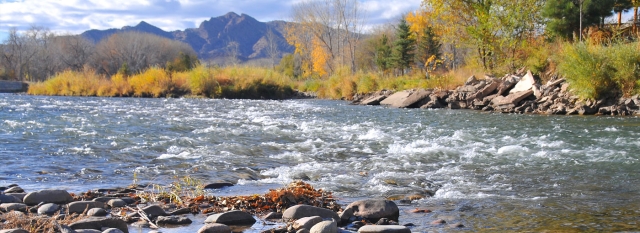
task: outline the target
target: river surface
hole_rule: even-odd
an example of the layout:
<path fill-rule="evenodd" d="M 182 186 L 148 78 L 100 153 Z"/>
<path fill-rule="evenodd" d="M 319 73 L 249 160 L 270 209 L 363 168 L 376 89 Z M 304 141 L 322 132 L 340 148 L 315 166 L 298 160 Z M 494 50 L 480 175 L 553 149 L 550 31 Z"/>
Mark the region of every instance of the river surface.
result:
<path fill-rule="evenodd" d="M 635 117 L 552 116 L 499 114 L 462 110 L 420 110 L 350 105 L 346 102 L 318 100 L 265 101 L 243 100 L 42 97 L 8 94 L 0 94 L 0 186 L 16 183 L 28 191 L 53 187 L 78 192 L 96 188 L 109 188 L 138 183 L 169 183 L 187 175 L 206 182 L 223 181 L 238 183 L 233 188 L 217 191 L 217 195 L 263 193 L 270 188 L 281 187 L 293 180 L 302 179 L 319 188 L 330 190 L 345 204 L 353 200 L 368 197 L 402 198 L 414 194 L 428 196 L 401 207 L 401 223 L 414 223 L 414 232 L 483 231 L 539 232 L 544 231 L 607 232 L 640 230 L 640 119 Z M 450 223 L 463 223 L 464 229 L 454 229 L 429 224 L 436 219 L 443 219 Z M 413 208 L 430 209 L 432 213 L 409 213 Z"/>

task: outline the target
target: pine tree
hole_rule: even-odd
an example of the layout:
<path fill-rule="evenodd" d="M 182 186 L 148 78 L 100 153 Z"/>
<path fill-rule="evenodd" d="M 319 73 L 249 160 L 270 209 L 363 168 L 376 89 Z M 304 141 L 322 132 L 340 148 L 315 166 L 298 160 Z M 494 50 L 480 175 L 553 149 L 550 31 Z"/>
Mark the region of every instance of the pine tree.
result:
<path fill-rule="evenodd" d="M 583 2 L 583 29 L 590 26 L 602 24 L 605 18 L 612 15 L 615 1 L 611 0 L 547 0 L 542 13 L 544 17 L 548 19 L 547 26 L 547 30 L 551 35 L 569 39 L 578 39 L 573 37 L 573 35 L 580 35 L 580 2 Z"/>
<path fill-rule="evenodd" d="M 397 39 L 394 44 L 394 52 L 393 57 L 394 63 L 396 68 L 401 70 L 401 74 L 404 75 L 405 73 L 405 69 L 410 68 L 413 63 L 414 55 L 413 53 L 415 48 L 415 40 L 411 38 L 410 27 L 403 16 L 396 31 L 396 35 Z"/>
<path fill-rule="evenodd" d="M 432 70 L 436 68 L 437 62 L 441 57 L 440 51 L 442 44 L 438 39 L 434 31 L 431 27 L 427 27 L 423 29 L 423 32 L 417 44 L 417 49 L 416 58 L 422 63 L 427 74 Z"/>
<path fill-rule="evenodd" d="M 382 38 L 380 40 L 379 44 L 376 49 L 376 55 L 375 59 L 376 64 L 380 70 L 384 73 L 388 73 L 387 72 L 392 66 L 392 52 L 389 40 L 386 34 L 383 34 Z"/>

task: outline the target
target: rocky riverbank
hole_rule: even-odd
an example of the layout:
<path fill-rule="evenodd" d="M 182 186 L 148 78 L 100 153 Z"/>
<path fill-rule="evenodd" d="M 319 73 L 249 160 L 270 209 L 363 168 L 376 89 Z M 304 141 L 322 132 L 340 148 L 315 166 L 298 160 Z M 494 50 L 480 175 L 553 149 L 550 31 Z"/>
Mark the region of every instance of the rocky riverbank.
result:
<path fill-rule="evenodd" d="M 396 92 L 385 90 L 365 95 L 355 95 L 353 104 L 366 105 L 382 105 L 400 108 L 412 108 L 435 109 L 439 108 L 460 109 L 469 109 L 507 113 L 522 113 L 564 115 L 617 115 L 621 116 L 640 115 L 640 99 L 638 95 L 628 98 L 607 98 L 599 100 L 582 100 L 571 94 L 569 84 L 563 79 L 552 79 L 543 85 L 529 72 L 518 74 L 508 74 L 501 78 L 486 77 L 482 81 L 473 76 L 468 79 L 464 85 L 452 90 L 419 89 L 407 90 Z"/>
<path fill-rule="evenodd" d="M 174 193 L 150 192 L 143 187 L 135 186 L 126 188 L 93 190 L 76 195 L 63 190 L 53 189 L 27 192 L 18 186 L 0 187 L 0 229 L 0 233 L 47 232 L 79 233 L 96 232 L 108 233 L 129 232 L 131 228 L 147 228 L 151 232 L 161 232 L 164 227 L 184 227 L 194 223 L 191 218 L 206 214 L 206 219 L 197 232 L 206 233 L 242 232 L 258 224 L 263 232 L 313 232 L 317 233 L 348 232 L 374 233 L 381 232 L 411 232 L 414 223 L 399 223 L 400 211 L 395 201 L 379 199 L 367 199 L 356 201 L 345 206 L 339 205 L 330 192 L 318 190 L 303 182 L 294 182 L 281 189 L 274 189 L 262 195 L 219 197 L 209 195 L 189 196 L 178 196 Z M 454 228 L 464 228 L 462 224 L 448 224 L 443 219 L 433 219 L 431 225 Z M 205 185 L 201 188 L 222 188 L 233 184 L 223 183 Z M 430 213 L 428 209 L 414 209 L 412 213 Z"/>

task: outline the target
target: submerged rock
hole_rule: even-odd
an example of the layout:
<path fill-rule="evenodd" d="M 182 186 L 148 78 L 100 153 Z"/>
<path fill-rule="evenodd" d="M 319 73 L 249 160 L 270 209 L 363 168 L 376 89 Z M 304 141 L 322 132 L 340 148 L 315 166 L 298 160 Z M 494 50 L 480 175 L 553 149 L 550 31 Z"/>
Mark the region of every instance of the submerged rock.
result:
<path fill-rule="evenodd" d="M 231 233 L 231 229 L 227 225 L 215 223 L 209 223 L 205 225 L 198 230 L 197 233 Z"/>

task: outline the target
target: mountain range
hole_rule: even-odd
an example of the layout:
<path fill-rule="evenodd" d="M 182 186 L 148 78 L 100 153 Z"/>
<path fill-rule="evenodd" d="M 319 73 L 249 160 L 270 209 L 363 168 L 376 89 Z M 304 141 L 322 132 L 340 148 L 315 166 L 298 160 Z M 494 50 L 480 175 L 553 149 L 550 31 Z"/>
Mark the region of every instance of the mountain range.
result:
<path fill-rule="evenodd" d="M 254 18 L 245 14 L 239 15 L 233 12 L 230 12 L 222 16 L 214 17 L 201 23 L 198 28 L 191 28 L 168 32 L 148 23 L 143 21 L 135 26 L 126 26 L 120 29 L 94 30 L 88 30 L 80 35 L 95 43 L 107 38 L 115 33 L 133 31 L 148 33 L 167 38 L 180 41 L 190 45 L 202 60 L 218 60 L 226 58 L 230 53 L 229 45 L 232 41 L 238 44 L 236 52 L 239 60 L 244 61 L 256 60 L 270 58 L 267 48 L 270 41 L 276 44 L 278 49 L 278 59 L 284 54 L 293 52 L 294 48 L 287 43 L 284 37 L 284 31 L 289 22 L 282 21 L 260 22 Z"/>

